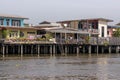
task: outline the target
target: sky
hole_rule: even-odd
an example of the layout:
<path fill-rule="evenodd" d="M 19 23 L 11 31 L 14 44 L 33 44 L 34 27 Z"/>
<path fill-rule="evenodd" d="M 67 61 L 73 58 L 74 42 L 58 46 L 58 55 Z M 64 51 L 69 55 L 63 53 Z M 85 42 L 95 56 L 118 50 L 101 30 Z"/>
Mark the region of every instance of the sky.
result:
<path fill-rule="evenodd" d="M 120 20 L 119 15 L 120 17 L 120 0 L 0 0 L 0 13 L 3 14 L 13 14 L 23 16 L 29 18 L 29 20 L 25 22 L 28 23 L 33 24 L 37 24 L 43 21 L 48 21 L 53 22 L 65 20 L 71 20 L 93 18 L 105 18 L 114 20 L 114 22 L 110 23 L 112 25 L 117 24 Z"/>

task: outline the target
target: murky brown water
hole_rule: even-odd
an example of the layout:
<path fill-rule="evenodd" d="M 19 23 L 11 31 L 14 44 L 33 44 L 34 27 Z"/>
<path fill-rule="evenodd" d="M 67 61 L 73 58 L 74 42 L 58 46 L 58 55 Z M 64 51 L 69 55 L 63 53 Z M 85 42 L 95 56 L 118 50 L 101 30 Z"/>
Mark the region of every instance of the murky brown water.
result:
<path fill-rule="evenodd" d="M 85 56 L 87 57 L 75 57 L 77 56 L 71 57 L 52 57 L 36 59 L 28 59 L 18 60 L 20 59 L 15 60 L 11 59 L 12 60 L 1 60 L 0 63 L 0 80 L 120 80 L 120 56 L 116 54 L 114 55 L 103 55 L 99 57 L 97 56 L 91 57 Z"/>

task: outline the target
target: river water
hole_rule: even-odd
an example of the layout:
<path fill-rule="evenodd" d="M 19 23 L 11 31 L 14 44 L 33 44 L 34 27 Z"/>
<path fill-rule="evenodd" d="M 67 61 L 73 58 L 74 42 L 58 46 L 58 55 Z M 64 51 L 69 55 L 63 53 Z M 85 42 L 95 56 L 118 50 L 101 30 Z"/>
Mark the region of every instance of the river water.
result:
<path fill-rule="evenodd" d="M 19 59 L 14 59 L 4 60 L 0 60 L 0 80 L 120 80 L 120 58 L 119 54 L 101 54 L 103 55 L 93 56 L 92 55 L 90 56 L 86 55 L 82 56 L 76 56 L 70 57 L 72 56 L 59 57 L 61 56 L 53 57 L 47 57 L 35 58 L 25 59 L 27 58 Z"/>

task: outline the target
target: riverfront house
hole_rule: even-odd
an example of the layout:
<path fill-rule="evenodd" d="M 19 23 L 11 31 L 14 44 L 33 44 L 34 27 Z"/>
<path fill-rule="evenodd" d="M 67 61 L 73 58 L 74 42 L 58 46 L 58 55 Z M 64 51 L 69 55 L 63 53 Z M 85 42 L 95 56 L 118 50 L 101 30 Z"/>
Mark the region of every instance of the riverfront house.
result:
<path fill-rule="evenodd" d="M 0 38 L 9 39 L 7 40 L 11 39 L 26 38 L 30 39 L 35 37 L 36 35 L 36 29 L 32 27 L 24 27 L 24 20 L 29 19 L 24 17 L 14 15 L 10 15 L 0 14 L 0 35 L 1 33 Z"/>
<path fill-rule="evenodd" d="M 63 21 L 59 21 L 54 23 L 52 22 L 44 21 L 35 26 L 28 26 L 28 24 L 26 24 L 25 25 L 24 20 L 29 19 L 24 17 L 12 15 L 0 15 L 0 39 L 3 39 L 1 40 L 0 41 L 0 56 L 4 57 L 3 58 L 9 54 L 12 54 L 17 55 L 22 57 L 24 55 L 37 55 L 38 57 L 43 54 L 46 55 L 46 54 L 53 55 L 65 55 L 75 53 L 78 55 L 80 54 L 78 53 L 90 53 L 88 54 L 95 53 L 118 53 L 120 48 L 120 38 L 111 38 L 112 36 L 111 29 L 112 31 L 114 30 L 113 27 L 109 26 L 108 27 L 108 22 L 112 22 L 112 20 L 101 18 L 89 19 L 71 20 Z"/>
<path fill-rule="evenodd" d="M 88 32 L 89 34 L 89 36 L 94 37 L 98 37 L 96 36 L 101 37 L 107 37 L 107 28 L 108 22 L 112 22 L 112 20 L 101 18 L 96 18 L 94 19 L 88 19 L 74 20 L 60 21 L 57 23 L 61 23 L 62 26 L 64 26 L 64 28 L 69 28 L 76 29 L 80 31 Z"/>

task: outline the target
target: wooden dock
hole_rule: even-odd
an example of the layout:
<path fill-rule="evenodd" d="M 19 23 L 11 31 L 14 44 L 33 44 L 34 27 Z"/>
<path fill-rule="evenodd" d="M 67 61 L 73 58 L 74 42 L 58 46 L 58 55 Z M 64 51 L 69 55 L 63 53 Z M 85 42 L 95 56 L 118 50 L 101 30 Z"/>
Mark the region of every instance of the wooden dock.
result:
<path fill-rule="evenodd" d="M 94 54 L 109 53 L 120 53 L 120 45 L 119 41 L 118 43 L 116 42 L 120 40 L 118 39 L 119 40 L 115 39 L 113 39 L 117 41 L 111 41 L 111 43 L 109 38 L 109 43 L 100 44 L 100 42 L 96 44 L 97 43 L 93 40 L 90 41 L 94 41 L 90 43 L 92 44 L 88 44 L 74 43 L 48 43 L 50 42 L 40 43 L 42 42 L 38 43 L 39 42 L 33 43 L 35 42 L 29 43 L 24 42 L 22 43 L 8 43 L 4 42 L 0 43 L 0 57 L 4 57 L 2 58 L 9 56 L 9 55 L 13 55 L 17 56 L 22 57 L 27 55 L 41 57 L 39 56 L 46 55 L 53 56 L 57 55 L 61 55 L 63 56 L 68 55 L 72 55 L 87 54 Z"/>

